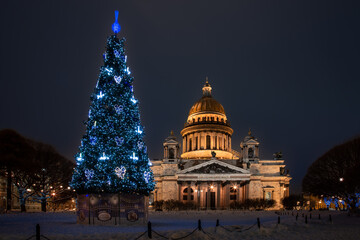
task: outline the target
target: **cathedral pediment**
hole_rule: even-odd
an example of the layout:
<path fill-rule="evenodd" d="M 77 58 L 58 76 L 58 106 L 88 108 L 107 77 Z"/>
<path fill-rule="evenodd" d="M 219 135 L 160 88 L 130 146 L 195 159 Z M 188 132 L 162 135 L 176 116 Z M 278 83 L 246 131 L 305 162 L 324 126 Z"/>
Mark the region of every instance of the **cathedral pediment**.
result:
<path fill-rule="evenodd" d="M 190 167 L 180 171 L 178 174 L 250 174 L 250 172 L 246 170 L 227 163 L 217 160 L 211 160 L 204 163 L 199 164 L 195 166 Z"/>

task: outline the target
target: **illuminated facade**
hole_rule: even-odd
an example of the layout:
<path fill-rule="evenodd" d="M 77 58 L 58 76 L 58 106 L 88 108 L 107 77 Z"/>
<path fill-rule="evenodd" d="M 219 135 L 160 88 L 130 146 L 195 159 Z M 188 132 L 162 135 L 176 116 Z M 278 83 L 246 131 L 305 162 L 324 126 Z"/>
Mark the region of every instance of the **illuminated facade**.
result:
<path fill-rule="evenodd" d="M 228 209 L 232 201 L 242 201 L 246 199 L 261 198 L 277 200 L 276 208 L 281 208 L 281 199 L 289 195 L 289 184 L 291 177 L 285 171 L 285 165 L 280 152 L 271 160 L 260 160 L 259 155 L 259 143 L 252 135 L 250 130 L 240 145 L 240 151 L 232 150 L 231 139 L 233 131 L 227 118 L 223 106 L 212 97 L 210 85 L 207 80 L 202 90 L 204 95 L 191 108 L 187 120 L 181 133 L 182 137 L 182 149 L 172 131 L 164 143 L 164 158 L 160 160 L 153 160 L 152 169 L 154 173 L 156 184 L 156 188 L 153 194 L 153 201 L 174 199 L 186 202 L 191 201 L 203 209 Z"/>

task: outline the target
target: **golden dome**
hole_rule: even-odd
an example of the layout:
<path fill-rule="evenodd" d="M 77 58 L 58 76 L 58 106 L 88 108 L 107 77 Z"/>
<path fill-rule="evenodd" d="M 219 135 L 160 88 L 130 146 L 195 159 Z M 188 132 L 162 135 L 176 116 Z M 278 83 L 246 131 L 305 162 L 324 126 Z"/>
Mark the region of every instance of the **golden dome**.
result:
<path fill-rule="evenodd" d="M 206 79 L 206 82 L 202 90 L 203 90 L 203 95 L 201 99 L 196 102 L 195 103 L 191 108 L 189 112 L 189 116 L 195 113 L 202 112 L 215 112 L 220 113 L 225 115 L 225 112 L 223 106 L 211 96 L 211 91 L 212 89 L 210 85 Z"/>
<path fill-rule="evenodd" d="M 211 97 L 205 96 L 204 96 L 194 104 L 191 108 L 189 112 L 189 115 L 191 115 L 198 112 L 218 112 L 224 114 L 225 114 L 224 108 L 223 107 L 220 103 L 210 96 Z"/>

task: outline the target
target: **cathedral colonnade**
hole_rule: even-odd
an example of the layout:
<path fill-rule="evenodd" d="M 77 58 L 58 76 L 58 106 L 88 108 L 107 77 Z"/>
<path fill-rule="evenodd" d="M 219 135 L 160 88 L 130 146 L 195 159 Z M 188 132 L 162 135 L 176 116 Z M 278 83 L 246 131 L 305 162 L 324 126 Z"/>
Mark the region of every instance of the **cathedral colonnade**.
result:
<path fill-rule="evenodd" d="M 237 201 L 244 202 L 248 197 L 249 181 L 226 182 L 218 181 L 211 181 L 213 182 L 205 181 L 190 182 L 184 181 L 178 181 L 178 191 L 180 194 L 178 195 L 179 199 L 178 200 L 185 203 L 190 202 L 196 205 L 200 209 L 228 209 L 231 203 Z"/>

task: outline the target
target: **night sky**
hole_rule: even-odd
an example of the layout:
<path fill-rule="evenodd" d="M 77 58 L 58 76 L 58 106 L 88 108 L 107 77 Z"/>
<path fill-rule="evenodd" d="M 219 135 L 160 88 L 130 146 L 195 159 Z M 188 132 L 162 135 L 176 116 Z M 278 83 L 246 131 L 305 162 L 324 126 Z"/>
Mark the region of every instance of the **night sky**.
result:
<path fill-rule="evenodd" d="M 201 89 L 207 75 L 213 88 L 213 97 L 223 105 L 234 132 L 232 139 L 233 149 L 238 149 L 250 126 L 254 135 L 260 142 L 261 158 L 270 160 L 274 152 L 282 150 L 292 178 L 291 192 L 300 192 L 302 179 L 311 163 L 333 146 L 360 135 L 360 81 L 359 77 L 360 55 L 360 1 L 257 1 L 253 0 L 241 1 L 175 1 L 163 0 L 91 1 L 87 0 L 31 1 L 0 1 L 0 90 L 0 129 L 13 128 L 26 137 L 52 144 L 64 156 L 73 159 L 85 130 L 83 123 L 87 118 L 91 94 L 96 84 L 108 34 L 112 34 L 111 25 L 114 21 L 114 10 L 119 10 L 119 22 L 122 28 L 119 36 L 127 39 L 125 47 L 134 82 L 135 97 L 139 99 L 142 123 L 145 127 L 146 139 L 151 159 L 162 157 L 162 142 L 173 129 L 180 141 L 180 132 L 187 118 L 190 106 L 202 96 Z"/>

